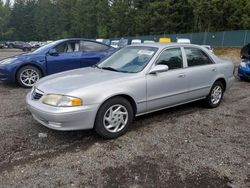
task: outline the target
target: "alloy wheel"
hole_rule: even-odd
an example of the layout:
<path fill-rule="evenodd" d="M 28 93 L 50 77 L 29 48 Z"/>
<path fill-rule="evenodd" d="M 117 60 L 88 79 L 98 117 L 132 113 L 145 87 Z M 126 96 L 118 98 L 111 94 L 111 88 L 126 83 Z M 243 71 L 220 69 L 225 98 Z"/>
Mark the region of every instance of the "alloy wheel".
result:
<path fill-rule="evenodd" d="M 217 86 L 213 88 L 211 95 L 211 100 L 212 104 L 216 105 L 217 104 L 219 103 L 222 97 L 223 93 L 223 89 L 218 85 Z"/>
<path fill-rule="evenodd" d="M 22 71 L 20 75 L 20 80 L 22 83 L 23 84 L 28 87 L 32 87 L 40 78 L 39 73 L 36 71 L 32 69 L 26 69 Z"/>

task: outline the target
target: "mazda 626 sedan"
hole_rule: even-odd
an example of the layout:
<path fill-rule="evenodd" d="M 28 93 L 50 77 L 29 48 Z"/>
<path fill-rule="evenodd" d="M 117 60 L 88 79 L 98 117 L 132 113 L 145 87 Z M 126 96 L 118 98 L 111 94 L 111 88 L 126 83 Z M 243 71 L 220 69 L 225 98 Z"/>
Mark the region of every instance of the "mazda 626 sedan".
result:
<path fill-rule="evenodd" d="M 221 102 L 225 91 L 231 87 L 234 78 L 233 73 L 234 68 L 232 63 L 221 60 L 204 47 L 188 44 L 154 43 L 156 44 L 141 44 L 128 46 L 118 51 L 94 67 L 84 68 L 60 73 L 46 77 L 37 82 L 26 98 L 29 109 L 33 115 L 34 119 L 49 128 L 57 130 L 69 130 L 90 129 L 94 128 L 99 135 L 106 138 L 114 138 L 120 136 L 126 132 L 134 117 L 144 114 L 197 100 L 204 100 L 208 106 L 213 108 L 218 106 Z"/>

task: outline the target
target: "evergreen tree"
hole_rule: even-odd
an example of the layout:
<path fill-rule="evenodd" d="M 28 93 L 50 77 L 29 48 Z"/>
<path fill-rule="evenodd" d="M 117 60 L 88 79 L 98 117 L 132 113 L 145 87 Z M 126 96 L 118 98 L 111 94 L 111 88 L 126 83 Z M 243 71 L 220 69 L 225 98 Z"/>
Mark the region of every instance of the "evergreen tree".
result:
<path fill-rule="evenodd" d="M 11 5 L 10 0 L 6 0 L 5 4 L 0 0 L 0 40 L 21 40 L 25 41 L 34 40 L 54 40 L 67 37 L 102 38 L 157 34 L 172 33 L 198 32 L 211 31 L 250 29 L 250 1 L 244 0 L 229 0 L 225 1 L 217 0 L 121 0 L 15 0 L 14 5 Z"/>

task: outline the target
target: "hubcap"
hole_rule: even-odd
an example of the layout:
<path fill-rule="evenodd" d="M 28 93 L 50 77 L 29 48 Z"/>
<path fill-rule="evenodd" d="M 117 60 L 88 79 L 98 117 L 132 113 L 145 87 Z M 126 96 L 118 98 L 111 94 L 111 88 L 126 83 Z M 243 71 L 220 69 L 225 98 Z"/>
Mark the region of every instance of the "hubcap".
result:
<path fill-rule="evenodd" d="M 21 72 L 20 77 L 20 79 L 23 85 L 24 84 L 26 86 L 31 87 L 38 81 L 40 77 L 38 73 L 39 72 L 34 71 L 36 70 L 30 69 L 25 69 L 25 70 Z"/>
<path fill-rule="evenodd" d="M 222 97 L 222 92 L 223 94 L 222 88 L 220 86 L 216 86 L 212 91 L 211 96 L 211 100 L 212 104 L 218 104 L 220 101 Z"/>
<path fill-rule="evenodd" d="M 110 107 L 106 112 L 103 119 L 103 123 L 106 130 L 112 133 L 116 133 L 120 131 L 126 126 L 128 119 L 128 112 L 126 108 L 122 105 L 118 104 Z"/>

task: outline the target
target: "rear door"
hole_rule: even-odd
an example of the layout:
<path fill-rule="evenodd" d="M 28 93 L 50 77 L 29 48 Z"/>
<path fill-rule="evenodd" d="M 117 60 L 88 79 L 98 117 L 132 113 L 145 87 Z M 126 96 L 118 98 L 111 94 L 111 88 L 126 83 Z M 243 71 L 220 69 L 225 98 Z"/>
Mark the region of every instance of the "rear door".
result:
<path fill-rule="evenodd" d="M 57 53 L 52 55 L 48 54 L 47 55 L 47 70 L 48 74 L 51 74 L 64 71 L 80 68 L 80 59 L 81 55 L 80 46 L 80 41 L 78 40 L 73 40 L 69 41 L 63 42 L 55 47 Z"/>
<path fill-rule="evenodd" d="M 185 55 L 186 55 L 187 67 L 185 73 L 186 71 L 186 76 L 188 87 L 188 99 L 191 100 L 206 96 L 209 94 L 211 86 L 212 86 L 214 81 L 215 81 L 217 74 L 216 64 L 213 61 L 206 52 L 198 48 L 192 47 L 184 47 Z"/>
<path fill-rule="evenodd" d="M 96 64 L 102 59 L 107 56 L 111 54 L 112 52 L 109 46 L 108 46 L 104 44 L 99 43 L 92 41 L 86 41 L 82 40 L 80 44 L 82 53 L 81 54 L 80 61 L 80 65 L 81 67 L 85 67 L 92 66 Z"/>
<path fill-rule="evenodd" d="M 158 59 L 154 65 L 167 65 L 169 68 L 169 70 L 165 72 L 154 74 L 149 74 L 146 76 L 147 82 L 147 111 L 152 111 L 181 103 L 187 100 L 186 94 L 187 90 L 187 84 L 185 74 L 185 70 L 183 62 L 183 51 L 178 47 L 176 48 L 172 48 L 164 50 L 160 55 Z"/>

